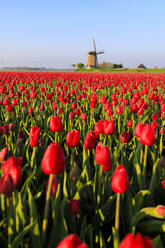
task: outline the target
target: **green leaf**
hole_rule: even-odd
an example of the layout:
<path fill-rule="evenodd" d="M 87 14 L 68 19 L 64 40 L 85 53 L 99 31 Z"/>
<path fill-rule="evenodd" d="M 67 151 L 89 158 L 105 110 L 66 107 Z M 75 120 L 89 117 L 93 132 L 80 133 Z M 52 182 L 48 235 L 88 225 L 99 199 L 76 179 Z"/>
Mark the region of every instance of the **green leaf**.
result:
<path fill-rule="evenodd" d="M 41 247 L 40 231 L 39 222 L 37 214 L 37 211 L 34 198 L 33 198 L 29 187 L 28 190 L 28 196 L 29 200 L 28 198 L 30 213 L 30 220 L 32 224 L 35 220 L 36 223 L 32 229 L 31 228 L 32 238 L 34 246 Z"/>
<path fill-rule="evenodd" d="M 30 232 L 31 229 L 35 226 L 36 222 L 36 221 L 26 226 L 15 238 L 12 245 L 12 248 L 19 248 L 20 243 L 23 241 L 25 235 L 29 232 Z"/>
<path fill-rule="evenodd" d="M 153 243 L 155 248 L 164 248 L 164 244 L 163 246 L 160 235 L 157 236 L 152 240 L 152 244 Z"/>

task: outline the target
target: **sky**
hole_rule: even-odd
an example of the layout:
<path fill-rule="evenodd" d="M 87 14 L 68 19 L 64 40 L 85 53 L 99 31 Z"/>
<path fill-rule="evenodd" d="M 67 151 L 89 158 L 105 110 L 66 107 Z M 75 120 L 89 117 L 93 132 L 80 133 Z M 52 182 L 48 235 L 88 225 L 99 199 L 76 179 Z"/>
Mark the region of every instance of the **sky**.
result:
<path fill-rule="evenodd" d="M 105 50 L 104 54 L 98 55 L 99 64 L 103 62 L 122 63 L 124 67 L 136 67 L 142 63 L 149 68 L 153 68 L 156 66 L 159 68 L 165 68 L 165 0 L 83 0 L 4 0 L 0 0 L 0 67 L 9 66 L 23 66 L 63 68 L 71 68 L 71 64 L 76 64 L 80 62 L 86 65 L 87 59 L 87 53 L 93 49 L 93 44 L 92 39 L 95 38 L 97 50 Z"/>

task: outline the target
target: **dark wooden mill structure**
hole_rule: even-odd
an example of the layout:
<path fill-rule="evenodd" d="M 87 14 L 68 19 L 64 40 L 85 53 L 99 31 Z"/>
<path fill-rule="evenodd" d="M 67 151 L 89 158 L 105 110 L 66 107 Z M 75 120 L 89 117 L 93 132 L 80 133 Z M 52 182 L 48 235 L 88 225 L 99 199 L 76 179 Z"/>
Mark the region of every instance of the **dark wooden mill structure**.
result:
<path fill-rule="evenodd" d="M 98 65 L 98 60 L 97 55 L 99 54 L 103 54 L 104 52 L 104 50 L 97 51 L 96 48 L 96 46 L 95 39 L 93 39 L 94 50 L 89 52 L 88 51 L 87 63 L 86 67 L 87 69 L 98 68 L 99 64 Z"/>

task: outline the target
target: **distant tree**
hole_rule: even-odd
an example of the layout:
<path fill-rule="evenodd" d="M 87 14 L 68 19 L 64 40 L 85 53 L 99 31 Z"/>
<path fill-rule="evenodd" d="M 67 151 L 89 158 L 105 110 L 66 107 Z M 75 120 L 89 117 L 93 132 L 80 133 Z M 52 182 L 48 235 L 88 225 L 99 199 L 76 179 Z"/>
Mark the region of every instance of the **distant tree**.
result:
<path fill-rule="evenodd" d="M 79 70 L 83 69 L 84 65 L 83 63 L 78 63 L 77 66 L 78 71 Z"/>
<path fill-rule="evenodd" d="M 103 63 L 99 64 L 99 68 L 106 69 L 104 68 L 109 69 L 114 69 L 114 64 L 110 62 L 106 62 L 104 61 Z"/>
<path fill-rule="evenodd" d="M 123 65 L 121 64 L 114 64 L 114 68 L 116 69 L 117 68 L 123 68 Z"/>
<path fill-rule="evenodd" d="M 73 68 L 74 71 L 76 68 L 76 64 L 71 64 L 71 65 Z"/>

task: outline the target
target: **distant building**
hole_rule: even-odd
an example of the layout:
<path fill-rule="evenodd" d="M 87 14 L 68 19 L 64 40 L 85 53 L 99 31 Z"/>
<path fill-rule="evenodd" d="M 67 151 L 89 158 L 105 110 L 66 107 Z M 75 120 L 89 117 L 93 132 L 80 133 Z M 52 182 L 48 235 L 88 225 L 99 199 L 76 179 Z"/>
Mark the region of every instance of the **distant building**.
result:
<path fill-rule="evenodd" d="M 147 67 L 146 67 L 142 64 L 141 64 L 136 68 L 143 69 L 147 69 Z"/>

